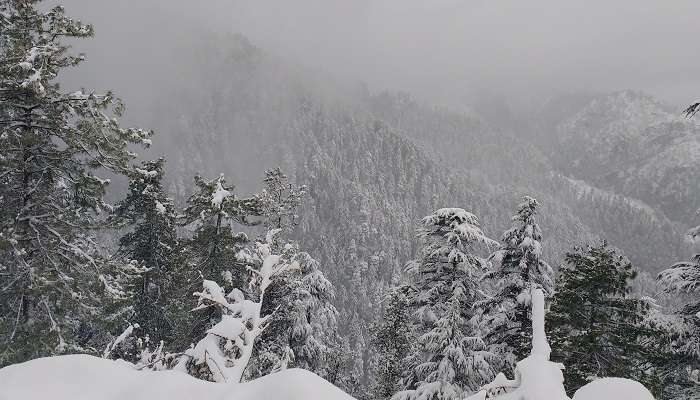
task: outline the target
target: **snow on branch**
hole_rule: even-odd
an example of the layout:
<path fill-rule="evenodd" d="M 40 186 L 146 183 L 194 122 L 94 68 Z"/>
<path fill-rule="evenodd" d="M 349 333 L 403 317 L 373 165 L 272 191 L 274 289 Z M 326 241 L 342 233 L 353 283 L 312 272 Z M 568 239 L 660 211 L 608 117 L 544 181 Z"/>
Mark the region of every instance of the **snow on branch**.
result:
<path fill-rule="evenodd" d="M 252 274 L 250 285 L 253 292 L 259 293 L 257 300 L 246 299 L 244 293 L 235 287 L 228 295 L 215 281 L 203 280 L 203 291 L 194 293 L 198 300 L 198 305 L 194 310 L 217 306 L 221 311 L 221 320 L 208 330 L 205 337 L 193 347 L 187 350 L 175 368 L 187 372 L 192 362 L 195 366 L 206 365 L 212 379 L 217 382 L 240 382 L 251 358 L 256 340 L 267 326 L 270 315 L 260 315 L 267 288 L 281 273 L 298 267 L 298 263 L 294 259 L 296 254 L 273 254 L 272 243 L 279 230 L 269 231 L 264 242 L 256 242 L 251 258 L 256 266 L 247 267 Z M 292 247 L 285 247 L 286 251 Z"/>

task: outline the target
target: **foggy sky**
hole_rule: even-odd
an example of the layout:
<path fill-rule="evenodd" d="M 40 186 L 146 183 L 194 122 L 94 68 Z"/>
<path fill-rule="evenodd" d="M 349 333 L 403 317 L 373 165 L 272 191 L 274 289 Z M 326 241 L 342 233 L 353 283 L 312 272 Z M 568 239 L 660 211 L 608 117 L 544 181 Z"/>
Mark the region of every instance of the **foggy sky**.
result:
<path fill-rule="evenodd" d="M 447 102 L 468 102 L 480 92 L 487 91 L 506 96 L 519 105 L 557 93 L 579 91 L 644 90 L 679 108 L 700 96 L 700 52 L 696 43 L 700 32 L 700 3 L 696 0 L 598 0 L 576 1 L 548 0 L 258 0 L 63 0 L 69 14 L 95 24 L 97 35 L 89 44 L 79 44 L 79 49 L 87 52 L 89 62 L 81 68 L 79 82 L 88 87 L 116 89 L 132 106 L 150 95 L 142 90 L 179 77 L 168 76 L 169 64 L 189 62 L 172 53 L 174 48 L 187 44 L 189 37 L 200 31 L 242 33 L 263 49 L 313 67 L 329 71 L 342 78 L 366 81 L 372 90 L 401 89 L 421 98 Z"/>

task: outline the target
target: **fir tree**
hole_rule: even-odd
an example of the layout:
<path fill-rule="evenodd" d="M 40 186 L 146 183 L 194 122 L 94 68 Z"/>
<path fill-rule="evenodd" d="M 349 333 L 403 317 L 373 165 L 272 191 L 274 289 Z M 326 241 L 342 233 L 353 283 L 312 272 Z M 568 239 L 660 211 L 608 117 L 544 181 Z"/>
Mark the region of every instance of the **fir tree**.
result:
<path fill-rule="evenodd" d="M 263 313 L 262 308 L 267 290 L 272 282 L 287 270 L 298 268 L 296 249 L 290 246 L 283 246 L 281 254 L 274 252 L 272 239 L 279 231 L 269 231 L 264 242 L 256 242 L 254 247 L 244 248 L 248 270 L 252 275 L 249 283 L 252 292 L 248 297 L 240 288 L 235 288 L 228 293 L 214 281 L 204 280 L 202 292 L 194 293 L 198 300 L 197 310 L 215 307 L 219 309 L 220 320 L 207 330 L 205 336 L 193 347 L 187 350 L 179 360 L 175 368 L 199 378 L 219 382 L 228 382 L 237 383 L 243 380 L 259 336 L 270 325 L 270 314 Z"/>
<path fill-rule="evenodd" d="M 93 36 L 93 27 L 67 17 L 60 6 L 44 11 L 37 0 L 2 0 L 0 6 L 0 305 L 0 366 L 67 351 L 90 351 L 90 342 L 106 328 L 100 323 L 120 318 L 115 315 L 104 315 L 108 309 L 116 313 L 126 312 L 120 302 L 131 296 L 123 286 L 126 275 L 138 272 L 128 264 L 107 262 L 98 253 L 89 229 L 99 226 L 98 213 L 110 207 L 102 200 L 108 181 L 94 174 L 97 168 L 120 174 L 128 170 L 129 162 L 135 155 L 127 149 L 130 144 L 150 144 L 150 131 L 120 128 L 118 120 L 124 110 L 123 104 L 110 93 L 63 92 L 57 82 L 62 69 L 79 65 L 85 57 L 71 54 L 64 41 Z"/>
<path fill-rule="evenodd" d="M 553 292 L 553 270 L 542 258 L 542 232 L 536 220 L 539 204 L 533 197 L 525 196 L 513 218 L 513 227 L 503 233 L 500 247 L 491 257 L 495 267 L 482 278 L 494 283 L 495 291 L 493 298 L 483 303 L 488 310 L 489 330 L 488 341 L 500 348 L 504 370 L 514 367 L 514 362 L 528 356 L 531 340 L 531 312 L 530 295 L 533 288 L 541 288 L 547 296 Z"/>
<path fill-rule="evenodd" d="M 414 300 L 418 348 L 423 356 L 414 370 L 416 385 L 396 394 L 393 398 L 399 400 L 428 399 L 458 399 L 478 388 L 492 377 L 493 369 L 490 364 L 494 356 L 488 351 L 481 337 L 480 312 L 474 305 L 485 298 L 479 286 L 479 278 L 484 273 L 485 261 L 472 254 L 475 245 L 491 245 L 496 243 L 484 235 L 479 226 L 476 216 L 460 208 L 444 208 L 437 211 L 423 219 L 423 226 L 418 233 L 423 242 L 419 258 L 411 263 L 411 269 L 417 273 Z"/>
<path fill-rule="evenodd" d="M 409 287 L 399 287 L 391 290 L 387 297 L 387 305 L 382 319 L 373 325 L 372 330 L 371 350 L 378 355 L 374 371 L 371 390 L 372 398 L 379 400 L 388 400 L 401 389 L 402 380 L 409 365 L 413 347 L 414 334 L 410 323 L 411 317 L 411 304 L 406 292 Z"/>
<path fill-rule="evenodd" d="M 262 312 L 271 314 L 269 328 L 262 333 L 249 370 L 249 377 L 258 377 L 284 367 L 296 367 L 303 368 L 323 376 L 328 375 L 328 364 L 333 344 L 336 340 L 337 330 L 337 311 L 331 302 L 335 294 L 333 286 L 325 277 L 321 270 L 318 262 L 305 252 L 298 252 L 296 259 L 300 267 L 283 272 L 268 288 Z M 260 206 L 262 217 L 267 228 L 278 231 L 272 243 L 273 248 L 278 249 L 284 245 L 297 248 L 295 243 L 284 243 L 284 237 L 290 234 L 298 222 L 298 210 L 301 206 L 306 189 L 291 183 L 278 167 L 265 173 L 265 189 L 256 198 Z"/>
<path fill-rule="evenodd" d="M 176 279 L 180 288 L 179 299 L 169 312 L 178 320 L 178 344 L 183 345 L 199 340 L 211 324 L 220 317 L 217 308 L 204 308 L 194 314 L 189 312 L 194 306 L 191 302 L 191 295 L 206 280 L 221 282 L 223 289 L 227 291 L 236 288 L 244 288 L 247 283 L 246 259 L 241 259 L 239 252 L 249 243 L 246 233 L 233 231 L 235 224 L 247 226 L 257 224 L 249 218 L 261 215 L 259 203 L 255 198 L 240 198 L 233 193 L 234 188 L 226 184 L 225 176 L 221 174 L 217 179 L 208 180 L 198 176 L 194 178 L 196 190 L 187 200 L 187 206 L 179 221 L 185 228 L 194 230 L 192 236 L 181 240 L 177 256 L 179 263 Z"/>
<path fill-rule="evenodd" d="M 588 382 L 599 377 L 623 377 L 637 380 L 651 387 L 654 381 L 652 360 L 654 351 L 653 341 L 662 339 L 652 336 L 655 332 L 642 324 L 650 306 L 645 301 L 629 296 L 629 282 L 637 275 L 631 264 L 603 242 L 596 246 L 575 249 L 566 255 L 566 264 L 561 268 L 560 285 L 552 300 L 548 324 L 553 351 L 553 359 L 565 365 L 564 376 L 567 389 L 571 394 Z"/>
<path fill-rule="evenodd" d="M 298 268 L 283 272 L 269 287 L 263 307 L 263 313 L 271 315 L 269 326 L 261 335 L 253 359 L 248 376 L 252 378 L 266 375 L 277 370 L 289 367 L 303 368 L 324 377 L 329 374 L 329 364 L 334 343 L 337 339 L 337 312 L 331 301 L 334 296 L 333 286 L 324 276 L 318 266 L 318 262 L 307 253 L 299 251 L 297 244 L 289 243 L 285 245 L 287 249 L 295 249 Z M 282 250 L 278 243 L 273 242 L 273 249 Z"/>
<path fill-rule="evenodd" d="M 176 231 L 176 217 L 173 202 L 164 191 L 162 185 L 165 160 L 161 158 L 154 161 L 144 162 L 140 168 L 135 168 L 131 174 L 128 192 L 126 198 L 118 203 L 111 218 L 118 227 L 130 228 L 119 240 L 119 255 L 128 262 L 134 261 L 147 270 L 139 276 L 135 285 L 136 297 L 134 301 L 134 315 L 128 322 L 138 324 L 140 333 L 156 343 L 171 339 L 172 327 L 166 315 L 165 307 L 172 293 L 173 257 L 177 242 Z"/>
<path fill-rule="evenodd" d="M 305 186 L 298 186 L 290 182 L 285 174 L 278 167 L 271 170 L 265 171 L 265 177 L 263 181 L 266 187 L 257 197 L 262 209 L 262 213 L 265 218 L 265 225 L 267 229 L 281 229 L 285 232 L 289 232 L 297 225 L 299 217 L 298 210 L 302 203 L 307 190 Z"/>
<path fill-rule="evenodd" d="M 668 385 L 674 399 L 700 399 L 700 279 L 700 255 L 695 255 L 691 261 L 676 263 L 660 273 L 657 278 L 663 291 L 674 296 L 679 299 L 677 308 L 673 310 L 671 315 L 663 316 L 662 322 L 667 321 L 668 330 L 674 339 L 669 349 L 675 356 L 673 362 L 668 364 L 673 368 L 671 376 L 674 380 Z M 700 226 L 691 231 L 693 237 L 699 236 Z"/>

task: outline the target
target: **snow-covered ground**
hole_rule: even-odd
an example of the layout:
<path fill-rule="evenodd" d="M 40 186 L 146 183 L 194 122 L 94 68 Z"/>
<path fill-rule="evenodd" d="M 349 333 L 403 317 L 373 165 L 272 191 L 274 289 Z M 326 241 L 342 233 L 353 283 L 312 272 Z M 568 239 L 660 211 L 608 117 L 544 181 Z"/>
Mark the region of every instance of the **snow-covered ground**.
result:
<path fill-rule="evenodd" d="M 620 378 L 602 378 L 588 384 L 579 389 L 574 395 L 573 400 L 654 400 L 652 394 L 641 384 L 632 380 Z"/>
<path fill-rule="evenodd" d="M 176 371 L 137 371 L 130 364 L 84 355 L 70 355 L 38 359 L 0 369 L 0 400 L 272 400 L 353 400 L 353 398 L 315 374 L 301 369 L 290 369 L 249 382 L 238 384 L 213 383 L 202 381 Z"/>

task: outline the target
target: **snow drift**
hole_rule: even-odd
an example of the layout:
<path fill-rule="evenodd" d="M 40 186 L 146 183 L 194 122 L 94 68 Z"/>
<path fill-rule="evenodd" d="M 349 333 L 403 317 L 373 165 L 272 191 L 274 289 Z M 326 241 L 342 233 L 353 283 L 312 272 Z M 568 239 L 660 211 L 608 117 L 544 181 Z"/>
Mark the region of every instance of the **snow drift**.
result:
<path fill-rule="evenodd" d="M 290 369 L 249 382 L 237 384 L 229 384 L 205 382 L 176 371 L 138 371 L 126 362 L 109 360 L 86 355 L 69 355 L 38 359 L 0 369 L 0 400 L 98 400 L 268 400 L 354 400 L 353 398 L 315 374 L 301 369 Z"/>
<path fill-rule="evenodd" d="M 589 383 L 578 390 L 574 395 L 573 400 L 654 400 L 653 395 L 640 383 L 632 380 L 621 378 L 602 378 Z"/>

